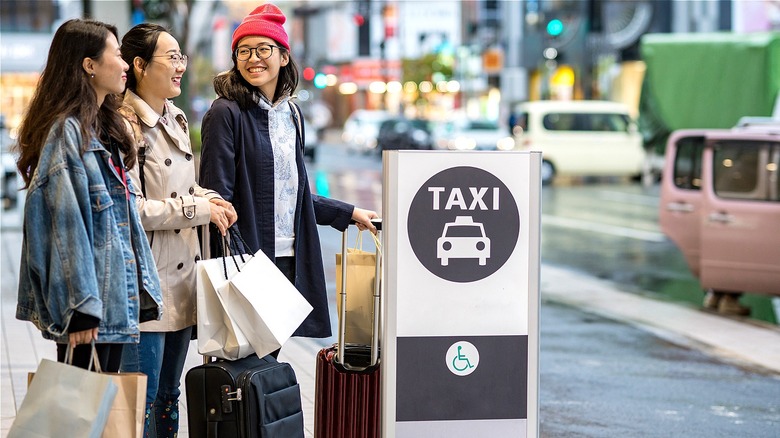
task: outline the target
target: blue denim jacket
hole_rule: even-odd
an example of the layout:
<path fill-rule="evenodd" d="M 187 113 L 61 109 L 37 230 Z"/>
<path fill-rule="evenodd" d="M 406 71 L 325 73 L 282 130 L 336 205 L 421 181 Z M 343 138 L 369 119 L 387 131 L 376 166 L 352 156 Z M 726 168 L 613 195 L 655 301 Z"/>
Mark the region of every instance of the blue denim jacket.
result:
<path fill-rule="evenodd" d="M 79 122 L 72 117 L 61 123 L 55 123 L 50 132 L 28 190 L 26 199 L 16 318 L 33 322 L 46 338 L 67 343 L 67 329 L 74 311 L 100 318 L 97 343 L 124 343 L 139 342 L 139 322 L 159 319 L 163 311 L 159 280 L 153 258 L 132 197 L 128 200 L 126 189 L 120 176 L 109 162 L 110 154 L 98 140 L 93 138 L 84 153 L 80 153 L 82 141 Z M 139 275 L 144 285 L 139 295 Z M 130 184 L 130 178 L 126 177 L 125 184 Z"/>

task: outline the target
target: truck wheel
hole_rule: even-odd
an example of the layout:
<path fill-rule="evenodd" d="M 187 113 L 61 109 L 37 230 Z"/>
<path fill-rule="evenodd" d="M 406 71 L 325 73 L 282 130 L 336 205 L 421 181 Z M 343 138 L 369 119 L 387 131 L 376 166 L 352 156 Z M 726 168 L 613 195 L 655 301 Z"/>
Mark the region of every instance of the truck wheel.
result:
<path fill-rule="evenodd" d="M 541 179 L 543 185 L 550 185 L 555 177 L 556 171 L 555 166 L 551 162 L 547 160 L 543 160 L 541 166 Z"/>

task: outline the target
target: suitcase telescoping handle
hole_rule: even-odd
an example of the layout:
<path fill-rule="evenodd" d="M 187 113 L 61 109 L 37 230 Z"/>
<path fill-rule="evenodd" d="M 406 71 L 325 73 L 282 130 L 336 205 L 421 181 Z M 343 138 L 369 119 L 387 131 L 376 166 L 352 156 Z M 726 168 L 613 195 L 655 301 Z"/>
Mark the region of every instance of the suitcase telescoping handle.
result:
<path fill-rule="evenodd" d="M 337 349 L 336 362 L 348 370 L 357 371 L 362 371 L 374 366 L 378 363 L 379 355 L 379 340 L 381 296 L 381 248 L 377 245 L 375 254 L 376 256 L 374 290 L 373 295 L 373 315 L 371 337 L 371 361 L 368 367 L 353 367 L 345 362 L 346 307 L 347 259 L 348 228 L 342 233 L 342 249 L 341 247 L 342 261 L 341 271 L 342 277 L 342 287 L 339 293 L 339 298 L 341 303 L 340 314 L 338 320 L 338 345 Z M 382 220 L 378 218 L 371 221 L 376 228 L 379 234 L 382 228 Z"/>

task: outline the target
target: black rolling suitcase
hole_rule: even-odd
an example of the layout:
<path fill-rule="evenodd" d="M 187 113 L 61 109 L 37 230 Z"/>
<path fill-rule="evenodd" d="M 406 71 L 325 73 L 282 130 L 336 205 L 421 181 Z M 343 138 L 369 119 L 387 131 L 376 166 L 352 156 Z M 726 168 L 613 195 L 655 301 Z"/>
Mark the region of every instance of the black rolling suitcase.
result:
<path fill-rule="evenodd" d="M 270 355 L 262 358 L 253 354 L 245 358 L 233 361 L 219 359 L 190 369 L 185 378 L 189 433 L 190 438 L 304 438 L 304 430 L 300 391 L 294 371 L 288 363 L 280 363 Z"/>

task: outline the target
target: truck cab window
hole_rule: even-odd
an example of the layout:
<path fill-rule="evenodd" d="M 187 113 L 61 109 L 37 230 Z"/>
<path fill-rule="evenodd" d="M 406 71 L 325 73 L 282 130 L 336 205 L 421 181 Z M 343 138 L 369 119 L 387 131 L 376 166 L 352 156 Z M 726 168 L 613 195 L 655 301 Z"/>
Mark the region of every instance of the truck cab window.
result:
<path fill-rule="evenodd" d="M 682 189 L 697 190 L 701 190 L 702 153 L 704 146 L 704 137 L 687 137 L 678 141 L 674 166 L 674 182 L 675 186 Z"/>
<path fill-rule="evenodd" d="M 714 192 L 721 198 L 745 199 L 765 201 L 778 201 L 778 159 L 780 144 L 750 141 L 737 141 L 729 142 L 723 141 L 715 144 L 714 150 L 713 175 Z"/>

